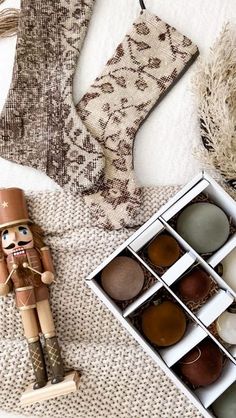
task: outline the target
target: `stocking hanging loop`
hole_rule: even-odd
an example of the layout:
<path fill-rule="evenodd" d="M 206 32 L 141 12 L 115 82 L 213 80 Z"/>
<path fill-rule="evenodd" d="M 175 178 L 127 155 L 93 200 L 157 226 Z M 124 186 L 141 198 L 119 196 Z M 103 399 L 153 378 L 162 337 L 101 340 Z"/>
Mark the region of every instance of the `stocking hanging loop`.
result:
<path fill-rule="evenodd" d="M 140 4 L 142 10 L 146 9 L 145 5 L 143 0 L 139 0 Z"/>

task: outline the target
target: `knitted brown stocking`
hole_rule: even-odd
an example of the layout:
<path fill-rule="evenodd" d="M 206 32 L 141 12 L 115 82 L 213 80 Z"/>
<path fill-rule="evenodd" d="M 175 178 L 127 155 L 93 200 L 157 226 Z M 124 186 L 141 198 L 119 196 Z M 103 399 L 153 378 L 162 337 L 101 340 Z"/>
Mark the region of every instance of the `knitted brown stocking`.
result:
<path fill-rule="evenodd" d="M 190 40 L 157 17 L 143 10 L 132 28 L 123 41 L 117 48 L 115 54 L 108 62 L 103 72 L 96 80 L 77 106 L 78 113 L 87 127 L 103 148 L 105 157 L 105 175 L 104 182 L 99 192 L 85 196 L 86 201 L 90 204 L 94 215 L 94 220 L 108 228 L 118 228 L 128 225 L 131 219 L 136 216 L 136 211 L 141 202 L 141 189 L 137 187 L 134 177 L 132 155 L 134 138 L 141 124 L 155 105 L 157 105 L 169 89 L 186 70 L 198 55 L 198 49 Z"/>
<path fill-rule="evenodd" d="M 76 111 L 72 97 L 72 79 L 79 53 L 85 36 L 95 0 L 46 0 L 22 0 L 19 24 L 17 48 L 13 79 L 8 98 L 0 120 L 0 156 L 25 165 L 32 166 L 45 172 L 56 181 L 59 185 L 64 186 L 74 192 L 91 188 L 100 180 L 104 162 L 100 146 L 87 130 Z"/>

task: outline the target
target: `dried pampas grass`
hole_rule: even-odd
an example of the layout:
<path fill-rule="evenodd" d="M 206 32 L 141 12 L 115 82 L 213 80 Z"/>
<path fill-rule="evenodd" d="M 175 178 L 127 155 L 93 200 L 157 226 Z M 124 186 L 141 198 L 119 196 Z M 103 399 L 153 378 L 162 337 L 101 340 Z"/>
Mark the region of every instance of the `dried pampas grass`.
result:
<path fill-rule="evenodd" d="M 11 8 L 7 8 L 0 11 L 0 38 L 8 37 L 13 36 L 17 33 L 18 27 L 19 16 L 20 12 L 19 9 Z M 3 1 L 0 0 L 2 3 Z"/>
<path fill-rule="evenodd" d="M 205 151 L 200 152 L 204 164 L 210 167 L 215 167 L 230 187 L 234 189 L 234 197 L 236 193 L 236 27 L 232 25 L 227 24 L 211 50 L 209 58 L 200 60 L 196 74 L 193 81 L 198 100 L 201 136 L 205 147 Z"/>

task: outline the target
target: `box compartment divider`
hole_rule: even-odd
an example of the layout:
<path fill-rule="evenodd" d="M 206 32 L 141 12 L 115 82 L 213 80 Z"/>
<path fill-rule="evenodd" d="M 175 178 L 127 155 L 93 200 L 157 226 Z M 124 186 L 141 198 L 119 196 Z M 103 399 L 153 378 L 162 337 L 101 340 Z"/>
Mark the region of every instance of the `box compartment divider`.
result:
<path fill-rule="evenodd" d="M 89 280 L 91 281 L 87 281 L 88 286 L 93 290 L 95 294 L 99 297 L 114 315 L 124 327 L 131 335 L 140 345 L 145 352 L 153 359 L 156 364 L 159 364 L 162 369 L 169 377 L 177 387 L 181 389 L 182 391 L 200 411 L 207 418 L 215 418 L 212 414 L 204 408 L 202 404 L 194 393 L 189 391 L 189 389 L 173 371 L 169 368 L 155 349 L 151 346 L 131 323 L 131 322 L 122 316 L 119 310 L 115 305 L 111 304 L 109 300 L 105 298 L 101 289 L 95 282 L 94 280 Z"/>
<path fill-rule="evenodd" d="M 160 281 L 158 281 L 153 285 L 146 291 L 133 302 L 124 309 L 123 313 L 123 317 L 125 317 L 126 318 L 128 316 L 144 303 L 164 286 L 162 284 Z"/>
<path fill-rule="evenodd" d="M 214 336 L 202 322 L 184 303 L 163 280 L 162 277 L 157 276 L 157 275 L 145 261 L 137 254 L 133 251 L 133 253 L 139 262 L 143 264 L 157 279 L 161 281 L 165 289 L 172 295 L 173 299 L 177 301 L 182 308 L 187 312 L 190 318 L 191 318 L 199 325 L 205 330 L 208 335 L 225 354 L 235 365 L 236 363 L 236 358 L 233 357 L 230 353 Z"/>
<path fill-rule="evenodd" d="M 214 269 L 236 246 L 236 234 L 232 235 L 232 236 L 223 247 L 222 247 L 206 261 L 210 264 Z"/>
<path fill-rule="evenodd" d="M 233 290 L 216 272 L 197 252 L 172 228 L 164 219 L 160 218 L 161 221 L 169 232 L 181 245 L 185 250 L 190 252 L 196 259 L 199 264 L 203 266 L 203 267 L 212 277 L 218 284 L 220 287 L 226 290 L 232 294 L 236 296 L 235 292 Z"/>
<path fill-rule="evenodd" d="M 137 252 L 138 251 L 148 242 L 154 237 L 158 234 L 159 234 L 165 229 L 162 223 L 157 219 L 140 235 L 134 240 L 131 242 L 129 246 L 132 250 Z"/>
<path fill-rule="evenodd" d="M 174 345 L 170 347 L 159 349 L 160 354 L 163 359 L 170 368 L 176 363 L 186 354 L 204 339 L 207 337 L 207 333 L 199 326 L 194 323 L 190 323 L 187 327 L 186 332 L 183 338 L 179 342 Z"/>
<path fill-rule="evenodd" d="M 196 197 L 208 187 L 210 183 L 205 179 L 203 179 L 192 189 L 181 198 L 162 214 L 162 218 L 166 221 L 168 221 L 169 220 L 179 212 L 187 205 Z"/>
<path fill-rule="evenodd" d="M 216 320 L 234 301 L 234 298 L 232 294 L 228 292 L 221 289 L 207 301 L 205 305 L 202 306 L 199 310 L 196 315 L 204 325 L 208 327 L 208 326 Z"/>
<path fill-rule="evenodd" d="M 192 252 L 187 252 L 175 263 L 161 276 L 165 283 L 169 286 L 170 286 L 195 263 L 196 259 L 191 253 Z"/>

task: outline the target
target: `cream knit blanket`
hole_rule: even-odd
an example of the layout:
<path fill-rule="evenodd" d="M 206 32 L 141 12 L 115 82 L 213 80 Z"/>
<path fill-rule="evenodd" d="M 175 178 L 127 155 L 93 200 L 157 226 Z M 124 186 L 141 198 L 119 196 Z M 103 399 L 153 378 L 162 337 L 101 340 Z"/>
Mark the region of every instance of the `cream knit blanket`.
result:
<path fill-rule="evenodd" d="M 108 231 L 92 225 L 89 211 L 81 199 L 75 198 L 63 192 L 31 193 L 27 194 L 31 215 L 34 221 L 43 227 L 46 232 L 46 239 L 52 250 L 57 272 L 57 284 L 51 287 L 51 301 L 66 368 L 80 370 L 82 376 L 78 392 L 28 407 L 21 408 L 19 402 L 20 396 L 28 384 L 34 380 L 28 356 L 27 344 L 24 338 L 20 317 L 15 307 L 12 295 L 0 300 L 0 406 L 6 410 L 47 417 L 110 418 L 201 418 L 200 414 L 188 400 L 142 350 L 142 349 L 95 296 L 85 283 L 86 276 L 106 257 L 133 232 L 135 227 L 146 220 L 177 191 L 177 188 L 165 187 L 144 191 L 144 203 L 139 218 L 135 220 L 131 229 L 124 229 L 117 231 Z"/>

